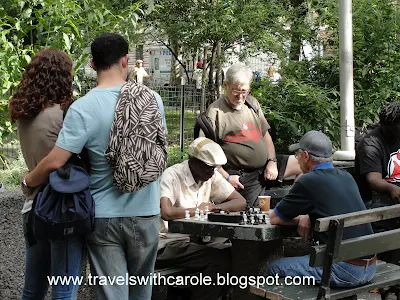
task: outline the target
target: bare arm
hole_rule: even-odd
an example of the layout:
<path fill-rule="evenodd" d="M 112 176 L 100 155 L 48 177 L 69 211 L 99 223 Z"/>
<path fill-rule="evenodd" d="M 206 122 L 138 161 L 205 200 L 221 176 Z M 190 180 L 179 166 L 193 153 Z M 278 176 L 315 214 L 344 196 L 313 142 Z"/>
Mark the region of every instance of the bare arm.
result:
<path fill-rule="evenodd" d="M 386 193 L 390 195 L 392 200 L 397 201 L 395 202 L 400 202 L 400 187 L 397 186 L 388 182 L 382 178 L 382 174 L 378 172 L 371 172 L 366 174 L 366 179 L 371 190 L 381 193 Z"/>
<path fill-rule="evenodd" d="M 270 160 L 267 164 L 264 174 L 265 181 L 266 180 L 274 180 L 276 179 L 278 175 L 277 162 L 271 161 Z M 271 137 L 268 131 L 265 132 L 264 138 L 266 145 L 268 156 L 268 158 L 276 158 L 275 148 Z"/>
<path fill-rule="evenodd" d="M 26 184 L 30 187 L 34 187 L 38 186 L 46 181 L 50 173 L 55 170 L 63 166 L 67 161 L 71 157 L 72 153 L 56 146 L 55 146 L 46 157 L 42 159 L 38 165 L 36 166 L 34 170 L 30 172 L 25 174 L 25 178 Z"/>
<path fill-rule="evenodd" d="M 216 205 L 219 206 L 217 207 L 225 211 L 231 211 L 229 212 L 236 211 L 240 211 L 244 210 L 246 205 L 246 201 L 242 195 L 235 190 L 230 195 L 227 199 L 220 204 Z"/>
<path fill-rule="evenodd" d="M 246 202 L 244 198 L 235 190 L 223 203 L 216 205 L 210 202 L 202 202 L 198 207 L 199 209 L 204 211 L 207 205 L 209 210 L 210 211 L 214 211 L 218 209 L 229 211 L 239 211 L 244 209 Z M 183 219 L 185 216 L 185 211 L 188 210 L 191 217 L 193 217 L 195 214 L 196 207 L 188 208 L 174 207 L 170 199 L 166 197 L 161 197 L 160 201 L 161 211 L 161 215 L 162 219 L 167 220 Z"/>
<path fill-rule="evenodd" d="M 244 187 L 242 183 L 241 184 L 239 180 L 240 176 L 238 175 L 231 175 L 225 171 L 221 166 L 218 170 L 221 175 L 226 179 L 227 179 L 230 184 L 236 189 L 240 188 L 243 189 Z"/>

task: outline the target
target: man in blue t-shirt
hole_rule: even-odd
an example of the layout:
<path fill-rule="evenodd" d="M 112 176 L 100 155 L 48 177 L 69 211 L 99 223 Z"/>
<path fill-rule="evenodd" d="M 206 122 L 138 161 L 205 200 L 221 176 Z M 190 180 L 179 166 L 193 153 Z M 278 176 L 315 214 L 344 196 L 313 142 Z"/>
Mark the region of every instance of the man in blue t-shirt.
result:
<path fill-rule="evenodd" d="M 98 85 L 87 94 L 73 103 L 67 113 L 55 147 L 38 165 L 33 171 L 25 175 L 25 183 L 29 186 L 36 186 L 42 183 L 47 179 L 50 172 L 64 165 L 73 153 L 80 153 L 84 147 L 88 150 L 90 163 L 91 190 L 95 203 L 95 230 L 87 236 L 87 242 L 92 268 L 92 276 L 99 276 L 97 282 L 93 282 L 97 299 L 151 299 L 151 284 L 139 285 L 120 284 L 116 279 L 128 276 L 147 276 L 153 273 L 157 253 L 159 226 L 160 200 L 159 179 L 134 193 L 122 193 L 114 187 L 112 170 L 105 156 L 105 151 L 109 141 L 110 132 L 121 87 L 126 81 L 128 69 L 128 43 L 123 37 L 117 34 L 107 33 L 96 38 L 91 45 L 92 59 L 92 68 L 97 71 Z M 162 101 L 157 101 L 162 115 L 163 115 Z M 100 278 L 111 278 L 106 282 L 99 282 Z"/>
<path fill-rule="evenodd" d="M 357 185 L 352 177 L 347 171 L 334 168 L 332 162 L 332 143 L 326 135 L 319 131 L 310 131 L 305 134 L 298 143 L 290 146 L 289 150 L 295 152 L 300 167 L 304 174 L 294 184 L 290 191 L 275 208 L 270 217 L 271 225 L 298 225 L 300 235 L 307 240 L 308 230 L 303 230 L 310 227 L 303 225 L 310 222 L 313 229 L 316 219 L 330 216 L 360 211 L 366 209 L 359 193 Z M 376 256 L 333 263 L 330 285 L 336 287 L 349 287 L 361 285 L 371 280 L 376 272 Z M 322 267 L 309 267 L 309 256 L 308 256 L 281 258 L 271 263 L 268 267 L 268 275 L 291 276 L 313 276 L 318 282 L 322 278 Z M 370 223 L 346 228 L 343 233 L 343 239 L 348 239 L 373 234 Z M 315 233 L 312 240 L 316 243 L 324 245 L 327 241 L 327 233 Z"/>

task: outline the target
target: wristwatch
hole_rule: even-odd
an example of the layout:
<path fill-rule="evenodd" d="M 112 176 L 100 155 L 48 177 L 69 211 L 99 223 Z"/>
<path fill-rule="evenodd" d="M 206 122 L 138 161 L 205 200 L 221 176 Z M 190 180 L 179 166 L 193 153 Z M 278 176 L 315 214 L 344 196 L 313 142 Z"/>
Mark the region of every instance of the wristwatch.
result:
<path fill-rule="evenodd" d="M 275 157 L 271 157 L 273 158 L 268 158 L 267 163 L 270 161 L 277 162 L 277 158 Z"/>

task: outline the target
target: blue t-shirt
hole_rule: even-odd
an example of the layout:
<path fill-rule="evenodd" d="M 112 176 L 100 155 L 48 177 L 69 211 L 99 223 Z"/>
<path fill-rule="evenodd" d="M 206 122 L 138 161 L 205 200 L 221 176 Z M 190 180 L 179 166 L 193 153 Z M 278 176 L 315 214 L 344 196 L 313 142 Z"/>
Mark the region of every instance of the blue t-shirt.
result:
<path fill-rule="evenodd" d="M 139 191 L 132 193 L 122 193 L 114 187 L 112 171 L 104 153 L 109 142 L 109 137 L 119 93 L 122 86 L 118 86 L 110 88 L 97 88 L 93 89 L 83 97 L 75 101 L 69 109 L 66 116 L 56 144 L 59 147 L 73 153 L 80 153 L 83 147 L 88 148 L 91 168 L 91 190 L 95 203 L 95 210 L 96 218 L 143 216 L 155 215 L 160 213 L 160 191 L 159 180 L 155 181 Z M 163 108 L 159 110 L 163 114 Z"/>

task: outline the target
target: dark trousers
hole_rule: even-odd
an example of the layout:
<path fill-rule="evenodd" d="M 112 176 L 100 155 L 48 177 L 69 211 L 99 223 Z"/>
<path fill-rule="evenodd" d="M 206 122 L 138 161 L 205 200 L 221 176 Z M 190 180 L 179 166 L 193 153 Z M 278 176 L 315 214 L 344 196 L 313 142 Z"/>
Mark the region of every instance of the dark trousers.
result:
<path fill-rule="evenodd" d="M 159 250 L 157 255 L 156 266 L 159 267 L 184 267 L 189 269 L 195 273 L 201 273 L 205 276 L 210 276 L 215 284 L 216 283 L 217 273 L 226 277 L 226 274 L 230 272 L 231 266 L 231 259 L 230 248 L 220 249 L 212 248 L 204 245 L 200 245 L 192 242 L 181 240 L 177 240 L 167 244 L 165 248 Z M 190 300 L 200 300 L 217 299 L 227 290 L 227 286 L 220 286 L 217 284 L 206 286 L 199 285 L 190 287 Z"/>
<path fill-rule="evenodd" d="M 400 218 L 394 218 L 392 219 L 384 220 L 372 223 L 371 224 L 374 232 L 376 233 L 383 232 L 391 230 L 400 228 Z M 386 262 L 395 264 L 400 265 L 400 249 L 390 251 L 378 254 L 378 259 Z M 390 206 L 390 204 L 381 203 L 373 200 L 365 202 L 365 204 L 367 209 L 371 209 Z"/>
<path fill-rule="evenodd" d="M 243 185 L 245 189 L 239 189 L 238 192 L 246 199 L 246 203 L 248 207 L 258 207 L 258 196 L 264 195 L 265 191 L 273 187 L 277 187 L 281 185 L 283 180 L 286 169 L 289 156 L 287 155 L 277 155 L 277 161 L 278 175 L 276 180 L 265 180 L 264 173 L 266 165 L 260 168 L 252 170 L 245 169 L 239 170 L 226 170 L 231 175 L 240 175 L 240 181 Z"/>

